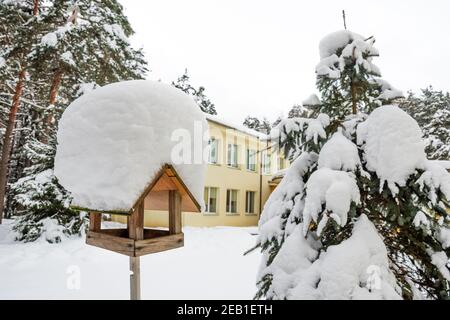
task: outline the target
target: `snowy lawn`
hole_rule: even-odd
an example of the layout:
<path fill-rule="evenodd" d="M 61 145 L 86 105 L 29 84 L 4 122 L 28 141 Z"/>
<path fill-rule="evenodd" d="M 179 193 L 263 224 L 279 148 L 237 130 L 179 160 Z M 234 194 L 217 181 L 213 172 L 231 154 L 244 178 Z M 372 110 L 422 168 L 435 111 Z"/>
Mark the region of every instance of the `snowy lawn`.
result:
<path fill-rule="evenodd" d="M 45 242 L 19 243 L 11 241 L 11 220 L 7 220 L 0 227 L 0 299 L 129 299 L 129 257 L 86 245 L 83 239 L 68 240 L 60 244 L 49 244 Z M 141 281 L 142 299 L 251 299 L 256 291 L 255 280 L 261 255 L 256 251 L 245 257 L 242 253 L 254 245 L 256 228 L 235 228 L 231 227 L 197 228 L 188 227 L 183 229 L 185 234 L 185 247 L 164 252 L 141 257 Z M 73 284 L 73 276 L 79 270 L 80 276 L 80 289 L 69 289 L 67 283 Z"/>

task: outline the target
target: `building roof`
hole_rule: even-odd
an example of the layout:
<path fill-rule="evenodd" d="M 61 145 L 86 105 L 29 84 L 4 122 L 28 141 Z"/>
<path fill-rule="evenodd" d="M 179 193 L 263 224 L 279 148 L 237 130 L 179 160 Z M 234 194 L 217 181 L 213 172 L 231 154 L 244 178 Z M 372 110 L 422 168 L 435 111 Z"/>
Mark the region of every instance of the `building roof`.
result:
<path fill-rule="evenodd" d="M 268 139 L 268 135 L 252 129 L 248 128 L 241 124 L 236 124 L 236 123 L 232 121 L 226 120 L 216 115 L 214 115 L 206 114 L 207 121 L 208 120 L 222 125 L 239 131 L 244 133 L 264 140 Z"/>

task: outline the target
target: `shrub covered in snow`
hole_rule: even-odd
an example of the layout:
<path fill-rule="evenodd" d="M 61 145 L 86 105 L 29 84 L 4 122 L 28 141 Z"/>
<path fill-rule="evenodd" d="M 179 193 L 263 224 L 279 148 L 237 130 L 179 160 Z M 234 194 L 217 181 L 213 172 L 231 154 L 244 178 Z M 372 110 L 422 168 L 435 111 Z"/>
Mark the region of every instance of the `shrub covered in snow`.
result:
<path fill-rule="evenodd" d="M 15 195 L 15 200 L 20 207 L 24 208 L 24 212 L 18 217 L 16 222 L 13 227 L 15 234 L 16 240 L 28 242 L 42 239 L 51 243 L 57 243 L 70 236 L 83 234 L 87 225 L 87 219 L 84 214 L 69 208 L 70 196 L 58 183 L 51 168 L 37 174 L 28 176 L 19 180 L 11 186 L 12 191 Z"/>
<path fill-rule="evenodd" d="M 299 118 L 283 120 L 272 135 L 278 146 L 294 161 L 265 205 L 260 221 L 257 247 L 261 247 L 263 255 L 258 277 L 256 298 L 281 299 L 415 299 L 425 298 L 444 299 L 450 296 L 449 242 L 450 226 L 449 210 L 450 192 L 450 174 L 442 167 L 426 158 L 421 131 L 416 121 L 395 105 L 368 105 L 368 98 L 373 97 L 373 88 L 366 86 L 359 87 L 356 95 L 352 94 L 352 84 L 364 75 L 377 76 L 381 73 L 371 62 L 371 57 L 379 55 L 372 45 L 374 39 L 366 39 L 345 30 L 328 36 L 320 44 L 321 60 L 318 85 L 322 94 L 321 111 L 327 113 L 311 119 Z M 339 87 L 339 99 L 333 102 L 333 108 L 328 108 L 334 86 Z M 387 91 L 393 88 L 383 84 Z M 321 77 L 328 77 L 322 83 Z"/>

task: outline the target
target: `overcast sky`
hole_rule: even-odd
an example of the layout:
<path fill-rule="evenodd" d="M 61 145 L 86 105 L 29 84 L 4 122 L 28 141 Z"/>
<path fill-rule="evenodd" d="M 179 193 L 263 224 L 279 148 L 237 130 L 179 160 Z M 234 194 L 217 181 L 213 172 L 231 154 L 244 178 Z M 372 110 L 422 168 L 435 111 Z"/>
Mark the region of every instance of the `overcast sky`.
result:
<path fill-rule="evenodd" d="M 297 1 L 277 0 L 120 0 L 136 33 L 132 40 L 133 44 L 144 49 L 151 71 L 149 78 L 169 83 L 182 74 L 186 67 L 189 71 L 193 85 L 206 87 L 206 93 L 215 104 L 219 115 L 226 119 L 241 122 L 248 114 L 267 117 L 272 120 L 282 113 L 286 115 L 292 104 L 299 103 L 315 91 L 315 66 L 318 62 L 318 44 L 322 37 L 329 33 L 343 28 L 341 11 L 345 8 L 348 29 L 368 37 L 374 34 L 380 55 L 374 62 L 380 67 L 384 79 L 405 92 L 410 89 L 416 90 L 431 84 L 436 88 L 450 90 L 450 0 L 375 0 L 371 1 L 333 0 Z"/>

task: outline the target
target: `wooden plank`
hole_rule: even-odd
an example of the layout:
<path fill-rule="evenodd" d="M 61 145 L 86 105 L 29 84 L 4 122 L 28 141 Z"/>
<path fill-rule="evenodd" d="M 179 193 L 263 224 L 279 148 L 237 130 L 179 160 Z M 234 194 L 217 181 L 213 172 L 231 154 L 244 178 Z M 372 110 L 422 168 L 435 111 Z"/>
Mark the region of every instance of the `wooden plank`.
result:
<path fill-rule="evenodd" d="M 140 277 L 140 258 L 138 257 L 130 257 L 130 300 L 140 300 L 141 298 Z"/>
<path fill-rule="evenodd" d="M 182 229 L 181 212 L 181 196 L 179 192 L 177 191 L 169 191 L 169 233 L 172 234 L 176 234 L 181 233 Z"/>
<path fill-rule="evenodd" d="M 169 235 L 169 231 L 167 230 L 149 229 L 144 229 L 144 239 L 148 239 L 165 236 Z"/>
<path fill-rule="evenodd" d="M 200 204 L 197 201 L 193 195 L 184 183 L 172 165 L 166 165 L 166 171 L 169 177 L 176 177 L 176 181 L 179 182 L 179 188 L 183 190 L 188 194 L 190 201 L 192 201 L 196 209 L 197 210 L 192 212 L 200 212 L 201 210 Z"/>
<path fill-rule="evenodd" d="M 157 181 L 151 191 L 160 191 L 177 190 L 177 187 L 169 176 L 164 172 Z"/>
<path fill-rule="evenodd" d="M 152 190 L 147 196 L 144 201 L 145 201 L 145 210 L 151 210 L 168 211 L 169 207 L 168 208 L 168 203 L 169 191 L 158 191 Z M 197 209 L 194 203 L 192 202 L 187 193 L 183 193 L 181 197 L 182 199 L 181 204 L 182 212 L 197 212 Z"/>
<path fill-rule="evenodd" d="M 145 209 L 148 210 L 164 210 L 164 211 L 168 210 L 168 191 L 156 191 L 152 190 L 147 196 L 145 199 Z"/>
<path fill-rule="evenodd" d="M 101 222 L 102 214 L 100 213 L 93 212 L 89 212 L 89 230 L 97 232 L 101 230 Z"/>
<path fill-rule="evenodd" d="M 148 254 L 160 252 L 181 247 L 183 247 L 184 243 L 184 234 L 182 233 L 166 236 L 150 239 L 140 240 L 135 242 L 135 256 L 137 257 Z"/>
<path fill-rule="evenodd" d="M 143 202 L 143 201 L 148 194 L 153 188 L 156 183 L 163 174 L 164 174 L 167 167 L 167 165 L 164 165 L 158 172 L 153 179 L 145 189 L 144 191 L 139 197 L 136 201 L 133 207 L 134 208 L 136 208 L 139 204 L 139 203 Z"/>
<path fill-rule="evenodd" d="M 88 231 L 86 238 L 86 243 L 90 245 L 96 246 L 104 249 L 109 250 L 123 254 L 129 256 L 134 256 L 134 249 L 135 243 L 133 239 L 123 238 L 102 233 L 98 232 Z"/>
<path fill-rule="evenodd" d="M 127 238 L 128 236 L 128 229 L 124 229 L 123 228 L 119 229 L 102 229 L 100 232 L 100 233 L 109 235 L 119 237 Z"/>
<path fill-rule="evenodd" d="M 128 218 L 128 238 L 136 240 L 140 240 L 144 239 L 144 201 L 142 201 Z"/>
<path fill-rule="evenodd" d="M 191 200 L 188 194 L 184 194 L 183 196 L 182 194 L 182 212 L 190 212 L 197 213 L 198 211 L 198 209 L 195 203 L 192 201 Z"/>
<path fill-rule="evenodd" d="M 173 166 L 169 165 L 170 164 L 165 164 L 155 176 L 153 179 L 145 189 L 144 191 L 136 201 L 133 207 L 137 207 L 138 204 L 141 203 L 154 188 L 158 181 L 163 175 L 167 175 L 177 187 L 177 188 L 182 194 L 186 193 L 187 197 L 184 199 L 192 203 L 189 206 L 190 210 L 187 211 L 194 212 L 200 212 L 201 208 L 199 204 L 195 198 L 177 173 Z"/>
<path fill-rule="evenodd" d="M 185 196 L 186 194 L 189 198 L 189 196 L 187 192 L 185 187 L 178 178 L 177 176 L 173 176 L 169 178 L 172 180 L 172 184 L 176 186 L 175 190 L 177 190 L 179 191 L 181 195 Z"/>

